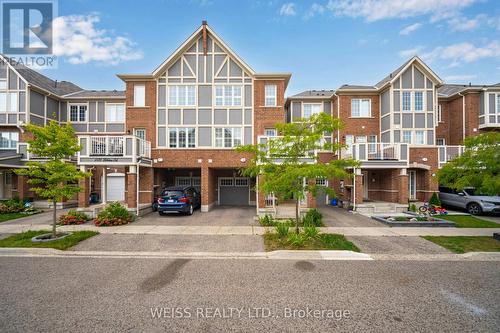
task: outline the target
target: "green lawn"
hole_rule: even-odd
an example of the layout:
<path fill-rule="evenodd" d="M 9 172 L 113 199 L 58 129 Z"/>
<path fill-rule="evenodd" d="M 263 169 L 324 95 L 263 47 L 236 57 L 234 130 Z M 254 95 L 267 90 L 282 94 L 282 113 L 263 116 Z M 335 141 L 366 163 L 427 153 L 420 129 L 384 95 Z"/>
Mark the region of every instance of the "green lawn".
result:
<path fill-rule="evenodd" d="M 266 251 L 283 250 L 347 250 L 359 252 L 361 251 L 351 242 L 346 239 L 343 235 L 337 234 L 320 234 L 314 238 L 310 238 L 305 240 L 302 246 L 291 245 L 287 237 L 281 237 L 275 233 L 266 233 L 264 236 L 264 243 Z"/>
<path fill-rule="evenodd" d="M 478 218 L 474 216 L 466 215 L 440 215 L 436 218 L 439 218 L 455 222 L 455 226 L 458 228 L 500 228 L 500 224 L 494 222 L 488 221 Z"/>
<path fill-rule="evenodd" d="M 439 245 L 450 250 L 451 251 L 456 253 L 477 252 L 500 252 L 500 241 L 496 240 L 491 237 L 485 236 L 423 236 L 423 238 Z"/>
<path fill-rule="evenodd" d="M 0 215 L 0 222 L 2 222 L 19 218 L 29 216 L 31 216 L 26 214 L 20 213 L 3 213 L 1 214 Z"/>
<path fill-rule="evenodd" d="M 35 243 L 31 242 L 31 238 L 38 235 L 49 233 L 49 231 L 45 230 L 39 231 L 28 231 L 18 234 L 11 236 L 0 241 L 0 247 L 23 247 L 34 248 L 32 247 L 41 248 L 53 248 L 61 250 L 64 250 L 79 243 L 79 242 L 98 234 L 98 232 L 92 231 L 82 231 L 72 232 L 72 234 L 60 240 L 52 241 L 51 242 Z"/>

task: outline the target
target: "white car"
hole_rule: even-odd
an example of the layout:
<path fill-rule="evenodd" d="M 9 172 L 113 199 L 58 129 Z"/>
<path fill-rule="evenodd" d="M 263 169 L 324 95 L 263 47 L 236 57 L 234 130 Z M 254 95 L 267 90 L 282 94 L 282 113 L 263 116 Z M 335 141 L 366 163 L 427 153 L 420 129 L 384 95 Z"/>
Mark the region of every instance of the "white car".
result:
<path fill-rule="evenodd" d="M 492 196 L 477 194 L 473 188 L 467 188 L 462 191 L 458 191 L 445 187 L 439 186 L 439 199 L 443 205 L 451 206 L 466 209 L 469 214 L 474 215 L 479 215 L 483 213 L 500 213 L 500 196 Z"/>

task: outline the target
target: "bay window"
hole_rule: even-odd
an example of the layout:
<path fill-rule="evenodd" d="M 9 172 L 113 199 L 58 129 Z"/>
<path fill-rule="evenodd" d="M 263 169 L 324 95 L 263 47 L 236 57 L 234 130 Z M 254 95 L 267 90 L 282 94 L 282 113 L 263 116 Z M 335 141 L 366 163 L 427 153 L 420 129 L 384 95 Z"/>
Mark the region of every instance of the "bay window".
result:
<path fill-rule="evenodd" d="M 215 128 L 215 147 L 222 148 L 232 148 L 238 146 L 242 144 L 242 129 L 238 127 L 234 128 L 227 127 L 223 128 Z"/>
<path fill-rule="evenodd" d="M 169 93 L 168 102 L 169 106 L 195 106 L 196 100 L 196 89 L 194 85 L 172 85 L 168 87 L 168 95 Z"/>
<path fill-rule="evenodd" d="M 196 136 L 196 128 L 169 128 L 169 148 L 196 148 L 195 134 Z"/>
<path fill-rule="evenodd" d="M 303 104 L 303 118 L 308 118 L 315 114 L 319 114 L 321 111 L 321 104 Z"/>
<path fill-rule="evenodd" d="M 124 104 L 120 103 L 106 103 L 106 122 L 124 122 L 125 118 L 125 109 Z"/>
<path fill-rule="evenodd" d="M 235 85 L 215 85 L 215 106 L 241 106 L 242 102 L 242 87 Z"/>
<path fill-rule="evenodd" d="M 351 102 L 351 117 L 371 117 L 371 100 L 369 99 L 352 99 Z"/>

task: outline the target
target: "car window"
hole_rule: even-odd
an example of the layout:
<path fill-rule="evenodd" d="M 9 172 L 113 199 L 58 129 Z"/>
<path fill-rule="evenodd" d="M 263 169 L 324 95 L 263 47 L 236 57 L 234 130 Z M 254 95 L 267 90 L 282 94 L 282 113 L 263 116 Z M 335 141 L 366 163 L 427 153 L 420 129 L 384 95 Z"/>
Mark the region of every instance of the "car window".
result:
<path fill-rule="evenodd" d="M 452 190 L 450 188 L 442 186 L 440 186 L 439 189 L 440 192 L 445 193 L 452 193 Z"/>
<path fill-rule="evenodd" d="M 183 192 L 182 191 L 174 190 L 165 190 L 164 192 L 163 190 L 162 196 L 169 196 L 167 197 L 176 196 L 182 196 L 183 194 Z"/>

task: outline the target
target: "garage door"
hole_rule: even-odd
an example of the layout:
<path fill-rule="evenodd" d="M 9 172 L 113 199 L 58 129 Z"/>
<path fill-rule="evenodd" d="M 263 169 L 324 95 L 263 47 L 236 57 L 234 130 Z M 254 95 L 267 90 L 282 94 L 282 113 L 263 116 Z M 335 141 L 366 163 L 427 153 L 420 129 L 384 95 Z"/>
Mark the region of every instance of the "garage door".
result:
<path fill-rule="evenodd" d="M 238 177 L 234 178 L 224 177 L 219 177 L 219 205 L 249 205 L 249 187 L 250 183 L 248 178 L 242 178 Z"/>
<path fill-rule="evenodd" d="M 107 186 L 106 188 L 107 196 L 106 198 L 108 202 L 117 201 L 125 201 L 125 175 L 122 173 L 111 173 L 107 175 Z"/>

